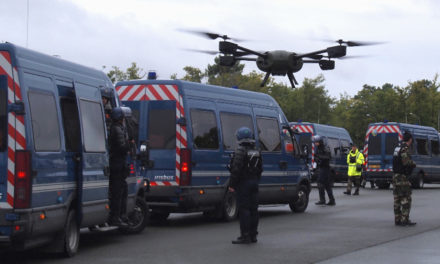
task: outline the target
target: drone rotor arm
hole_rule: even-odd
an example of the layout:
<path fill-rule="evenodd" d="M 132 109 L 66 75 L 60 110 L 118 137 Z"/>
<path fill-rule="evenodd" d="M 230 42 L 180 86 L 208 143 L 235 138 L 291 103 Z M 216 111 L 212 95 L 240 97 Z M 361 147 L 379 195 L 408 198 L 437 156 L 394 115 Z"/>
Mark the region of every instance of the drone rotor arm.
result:
<path fill-rule="evenodd" d="M 255 51 L 242 47 L 238 45 L 237 48 L 237 49 L 241 49 L 241 50 L 250 54 L 251 54 L 261 57 L 266 58 L 267 56 L 268 55 Z"/>
<path fill-rule="evenodd" d="M 267 81 L 270 76 L 271 72 L 266 72 L 266 74 L 261 84 L 260 83 L 260 87 L 264 87 L 264 85 L 265 85 Z"/>
<path fill-rule="evenodd" d="M 317 58 L 317 55 L 321 55 L 319 54 L 327 52 L 327 49 L 323 49 L 323 50 L 316 51 L 303 54 L 298 54 L 294 56 L 297 58 Z"/>

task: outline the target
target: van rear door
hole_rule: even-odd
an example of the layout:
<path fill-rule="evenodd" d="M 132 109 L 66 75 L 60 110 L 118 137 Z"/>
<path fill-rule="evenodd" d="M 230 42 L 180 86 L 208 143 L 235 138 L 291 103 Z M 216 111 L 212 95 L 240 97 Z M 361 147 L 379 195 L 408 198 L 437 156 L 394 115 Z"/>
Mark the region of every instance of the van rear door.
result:
<path fill-rule="evenodd" d="M 0 208 L 2 208 L 1 204 L 6 204 L 7 194 L 7 169 L 8 157 L 7 152 L 8 154 L 7 147 L 7 131 L 8 133 L 7 126 L 8 128 L 7 121 L 7 104 L 8 106 L 7 97 L 7 79 L 6 75 L 2 75 L 0 71 Z"/>

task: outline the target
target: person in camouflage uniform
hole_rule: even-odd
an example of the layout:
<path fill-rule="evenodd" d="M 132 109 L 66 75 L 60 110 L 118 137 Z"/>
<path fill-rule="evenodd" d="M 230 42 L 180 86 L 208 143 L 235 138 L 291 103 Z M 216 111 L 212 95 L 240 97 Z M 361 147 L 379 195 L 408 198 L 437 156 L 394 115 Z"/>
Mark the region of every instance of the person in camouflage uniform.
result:
<path fill-rule="evenodd" d="M 406 131 L 403 136 L 403 141 L 401 145 L 397 147 L 394 152 L 393 163 L 393 172 L 394 170 L 393 181 L 394 210 L 395 220 L 395 225 L 400 226 L 412 226 L 416 224 L 416 223 L 409 220 L 409 216 L 411 205 L 412 200 L 411 195 L 412 194 L 410 181 L 408 179 L 416 165 L 409 154 L 409 149 L 411 145 L 413 140 L 411 134 Z"/>

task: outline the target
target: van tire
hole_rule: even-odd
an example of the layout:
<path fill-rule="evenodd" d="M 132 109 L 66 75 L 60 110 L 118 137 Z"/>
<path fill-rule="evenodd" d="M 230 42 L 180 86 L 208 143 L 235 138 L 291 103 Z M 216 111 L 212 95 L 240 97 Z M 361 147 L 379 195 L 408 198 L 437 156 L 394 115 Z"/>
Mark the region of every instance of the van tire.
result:
<path fill-rule="evenodd" d="M 236 193 L 227 191 L 225 194 L 221 208 L 222 212 L 222 220 L 228 222 L 236 219 L 238 214 L 238 203 Z"/>
<path fill-rule="evenodd" d="M 63 232 L 63 241 L 64 245 L 63 252 L 64 256 L 68 257 L 72 257 L 77 253 L 79 245 L 80 235 L 80 230 L 76 217 L 76 213 L 74 210 L 70 210 L 68 214 Z"/>
<path fill-rule="evenodd" d="M 419 189 L 423 188 L 424 184 L 424 176 L 422 172 L 420 172 L 417 174 L 417 178 L 416 176 L 412 182 L 411 180 L 411 184 L 414 189 Z"/>
<path fill-rule="evenodd" d="M 294 198 L 289 204 L 289 206 L 292 211 L 292 212 L 301 213 L 305 211 L 308 206 L 309 200 L 309 193 L 307 187 L 304 185 L 300 185 L 297 193 L 297 197 Z"/>
<path fill-rule="evenodd" d="M 136 200 L 135 206 L 133 209 L 133 211 L 128 214 L 129 224 L 130 225 L 126 228 L 121 228 L 119 229 L 122 233 L 127 234 L 137 234 L 143 231 L 148 224 L 149 220 L 149 209 L 148 205 L 145 200 L 141 197 L 137 197 Z"/>

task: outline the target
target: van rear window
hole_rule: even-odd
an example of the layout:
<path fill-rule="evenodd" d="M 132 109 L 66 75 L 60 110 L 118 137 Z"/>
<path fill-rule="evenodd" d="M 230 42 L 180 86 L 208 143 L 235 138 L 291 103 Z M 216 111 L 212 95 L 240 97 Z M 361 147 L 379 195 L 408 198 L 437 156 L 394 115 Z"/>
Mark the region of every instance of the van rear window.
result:
<path fill-rule="evenodd" d="M 247 115 L 227 113 L 221 113 L 220 115 L 222 132 L 223 138 L 223 147 L 227 150 L 234 150 L 238 146 L 236 136 L 236 132 L 239 128 L 244 127 L 248 127 L 254 133 L 254 131 L 251 116 Z"/>
<path fill-rule="evenodd" d="M 7 80 L 5 75 L 0 75 L 0 152 L 4 152 L 6 150 L 7 126 L 7 84 L 6 80 Z"/>
<path fill-rule="evenodd" d="M 171 107 L 166 107 L 166 103 L 163 101 L 150 101 L 150 106 L 148 114 L 148 132 L 149 144 L 151 149 L 176 149 L 176 119 L 175 104 Z M 163 103 L 162 106 L 159 104 Z"/>
<path fill-rule="evenodd" d="M 393 155 L 394 151 L 394 150 L 397 146 L 399 142 L 398 139 L 398 135 L 393 133 L 391 134 L 386 134 L 385 141 L 385 154 L 388 155 Z"/>
<path fill-rule="evenodd" d="M 375 135 L 377 136 L 370 135 L 368 141 L 368 154 L 371 155 L 381 155 L 381 134 Z"/>

